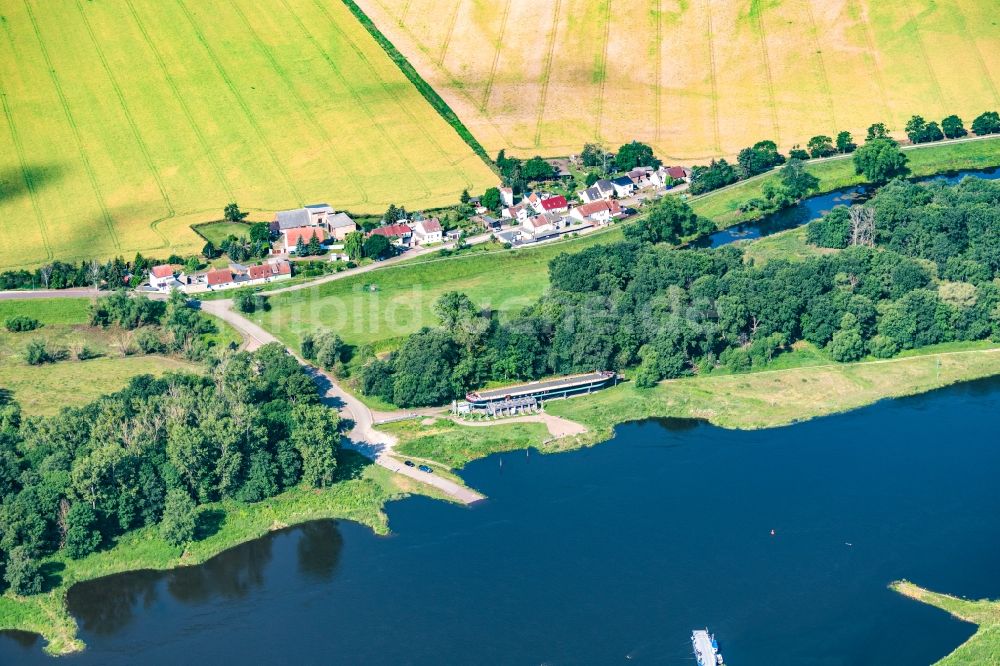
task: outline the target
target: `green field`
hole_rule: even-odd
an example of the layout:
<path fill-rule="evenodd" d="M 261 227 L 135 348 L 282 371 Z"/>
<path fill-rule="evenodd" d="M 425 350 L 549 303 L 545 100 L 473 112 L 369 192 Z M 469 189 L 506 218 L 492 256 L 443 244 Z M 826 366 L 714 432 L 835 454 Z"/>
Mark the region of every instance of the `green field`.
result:
<path fill-rule="evenodd" d="M 10 391 L 26 415 L 48 416 L 54 414 L 64 407 L 82 407 L 102 395 L 122 389 L 131 378 L 143 374 L 158 376 L 171 371 L 200 371 L 200 366 L 175 357 L 158 355 L 141 355 L 121 356 L 120 345 L 131 338 L 115 330 L 87 326 L 89 299 L 68 299 L 0 300 L 0 325 L 14 315 L 28 315 L 42 322 L 43 326 L 31 332 L 11 333 L 0 327 L 0 388 Z M 24 359 L 24 351 L 30 340 L 45 340 L 51 347 L 73 351 L 84 346 L 101 356 L 84 361 L 66 360 L 34 366 L 28 365 Z M 231 327 L 220 320 L 213 319 L 220 331 L 209 338 L 219 347 L 240 341 L 240 337 Z"/>
<path fill-rule="evenodd" d="M 37 265 L 49 260 L 198 251 L 203 243 L 189 225 L 217 218 L 225 203 L 236 200 L 245 210 L 267 212 L 319 201 L 356 212 L 382 212 L 390 201 L 414 209 L 454 203 L 462 190 L 481 191 L 496 180 L 489 168 L 426 101 L 342 3 L 316 0 L 237 0 L 231 3 L 195 3 L 190 0 L 70 0 L 53 4 L 27 0 L 3 6 L 0 39 L 0 97 L 4 113 L 0 134 L 0 269 Z"/>
<path fill-rule="evenodd" d="M 249 228 L 249 224 L 219 221 L 203 224 L 195 225 L 196 232 L 206 240 L 211 242 L 217 247 L 230 236 L 235 236 L 238 238 L 248 238 L 250 233 Z"/>
<path fill-rule="evenodd" d="M 303 334 L 325 328 L 335 331 L 349 344 L 371 344 L 381 347 L 425 326 L 437 325 L 431 307 L 442 293 L 453 290 L 465 292 L 480 306 L 490 308 L 503 314 L 531 304 L 548 288 L 548 261 L 559 253 L 576 251 L 592 245 L 621 239 L 620 227 L 605 231 L 528 249 L 476 253 L 452 258 L 424 259 L 412 262 L 407 261 L 306 289 L 271 296 L 269 312 L 257 313 L 250 317 L 294 349 L 298 349 Z"/>

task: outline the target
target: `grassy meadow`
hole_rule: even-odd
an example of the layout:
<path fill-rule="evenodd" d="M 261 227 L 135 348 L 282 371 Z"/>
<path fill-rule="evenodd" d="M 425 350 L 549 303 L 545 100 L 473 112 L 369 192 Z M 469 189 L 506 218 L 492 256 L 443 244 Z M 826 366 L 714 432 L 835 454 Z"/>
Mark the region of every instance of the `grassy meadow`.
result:
<path fill-rule="evenodd" d="M 0 388 L 10 391 L 26 416 L 51 416 L 64 407 L 81 407 L 101 396 L 122 389 L 133 377 L 143 374 L 158 376 L 171 371 L 202 371 L 202 366 L 172 356 L 136 354 L 123 357 L 120 345 L 131 343 L 132 335 L 122 333 L 115 328 L 105 329 L 88 326 L 90 299 L 73 298 L 65 299 L 0 300 Z M 74 351 L 86 347 L 98 356 L 81 362 L 72 358 L 34 366 L 28 365 L 24 358 L 24 351 L 31 340 L 43 340 L 52 348 Z M 43 326 L 31 332 L 11 333 L 1 326 L 7 319 L 18 315 L 27 315 L 41 322 Z M 214 320 L 220 331 L 210 337 L 219 346 L 240 341 L 240 337 L 231 327 L 220 320 Z"/>
<path fill-rule="evenodd" d="M 967 641 L 954 651 L 936 663 L 935 666 L 983 666 L 1000 664 L 1000 601 L 988 600 L 971 600 L 929 591 L 907 581 L 896 581 L 890 587 L 902 595 L 945 611 L 958 619 L 978 626 L 976 633 Z"/>
<path fill-rule="evenodd" d="M 633 138 L 650 143 L 661 156 L 683 162 L 731 154 L 761 139 L 773 139 L 785 148 L 814 136 L 848 129 L 858 135 L 872 122 L 883 121 L 899 132 L 915 112 L 933 120 L 955 112 L 968 119 L 999 105 L 1000 35 L 993 22 L 995 5 L 988 0 L 757 0 L 742 2 L 719 0 L 616 2 L 609 0 L 556 0 L 544 3 L 522 0 L 357 0 L 359 5 L 454 110 L 491 154 L 502 148 L 519 154 L 572 155 L 587 141 L 600 140 L 614 147 Z"/>
<path fill-rule="evenodd" d="M 496 180 L 487 166 L 428 103 L 342 3 L 313 0 L 237 0 L 231 3 L 194 3 L 189 0 L 101 0 L 48 3 L 28 0 L 5 5 L 0 30 L 0 93 L 4 114 L 0 133 L 0 270 L 40 264 L 50 260 L 198 251 L 204 243 L 189 225 L 217 218 L 226 202 L 236 201 L 245 209 L 264 212 L 319 201 L 356 212 L 382 212 L 390 202 L 416 209 L 454 203 L 464 188 L 479 192 Z"/>

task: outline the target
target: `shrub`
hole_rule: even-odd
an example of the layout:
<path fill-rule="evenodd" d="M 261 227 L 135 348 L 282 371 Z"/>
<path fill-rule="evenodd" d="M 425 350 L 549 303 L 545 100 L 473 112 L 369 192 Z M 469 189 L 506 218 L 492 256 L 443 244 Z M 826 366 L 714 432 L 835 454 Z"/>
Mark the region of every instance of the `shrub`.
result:
<path fill-rule="evenodd" d="M 82 345 L 76 352 L 75 356 L 78 361 L 83 361 L 99 357 L 101 354 L 97 351 L 92 349 L 85 345 Z"/>
<path fill-rule="evenodd" d="M 35 330 L 41 326 L 40 322 L 36 319 L 22 315 L 9 318 L 5 321 L 5 326 L 9 332 L 25 332 Z"/>
<path fill-rule="evenodd" d="M 25 356 L 26 360 L 29 365 L 40 365 L 46 363 L 53 362 L 54 358 L 49 352 L 45 340 L 33 340 L 26 346 Z"/>
<path fill-rule="evenodd" d="M 143 354 L 154 354 L 162 352 L 165 346 L 159 335 L 158 331 L 150 327 L 146 327 L 138 331 L 135 337 L 135 343 Z"/>
<path fill-rule="evenodd" d="M 892 338 L 885 335 L 878 334 L 873 337 L 869 341 L 868 345 L 870 353 L 877 358 L 884 359 L 893 357 L 899 350 L 899 344 Z"/>

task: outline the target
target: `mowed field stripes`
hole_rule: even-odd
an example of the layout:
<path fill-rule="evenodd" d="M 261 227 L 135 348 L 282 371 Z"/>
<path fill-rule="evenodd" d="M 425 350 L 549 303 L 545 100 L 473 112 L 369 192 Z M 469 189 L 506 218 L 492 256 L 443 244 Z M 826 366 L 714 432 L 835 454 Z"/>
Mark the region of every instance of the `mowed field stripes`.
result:
<path fill-rule="evenodd" d="M 0 269 L 34 266 L 53 259 L 74 260 L 143 253 L 157 256 L 199 250 L 203 241 L 190 230 L 191 223 L 216 218 L 230 200 L 263 216 L 277 209 L 321 201 L 359 213 L 381 212 L 392 202 L 417 210 L 455 202 L 462 190 L 481 191 L 496 181 L 491 171 L 429 105 L 342 3 L 323 0 L 233 0 L 204 4 L 189 0 L 68 0 L 59 3 L 13 0 L 0 9 L 0 98 L 5 116 L 0 123 Z"/>
<path fill-rule="evenodd" d="M 1000 40 L 994 0 L 563 0 L 356 0 L 364 10 L 446 100 L 491 153 L 503 148 L 518 154 L 562 155 L 576 153 L 586 141 L 600 140 L 613 147 L 632 138 L 652 143 L 662 157 L 690 162 L 731 155 L 761 139 L 773 139 L 786 149 L 815 135 L 847 130 L 859 135 L 873 122 L 886 122 L 900 137 L 906 121 L 913 113 L 935 120 L 956 112 L 967 120 L 1000 104 Z"/>

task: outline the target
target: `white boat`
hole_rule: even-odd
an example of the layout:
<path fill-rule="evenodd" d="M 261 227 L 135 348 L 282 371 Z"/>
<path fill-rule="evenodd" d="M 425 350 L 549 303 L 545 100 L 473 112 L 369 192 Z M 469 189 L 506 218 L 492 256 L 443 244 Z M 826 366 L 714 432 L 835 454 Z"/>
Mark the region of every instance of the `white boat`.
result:
<path fill-rule="evenodd" d="M 692 633 L 692 644 L 696 659 L 699 666 L 723 666 L 724 664 L 722 656 L 718 649 L 718 645 L 714 637 L 707 629 L 701 630 L 694 630 Z"/>

